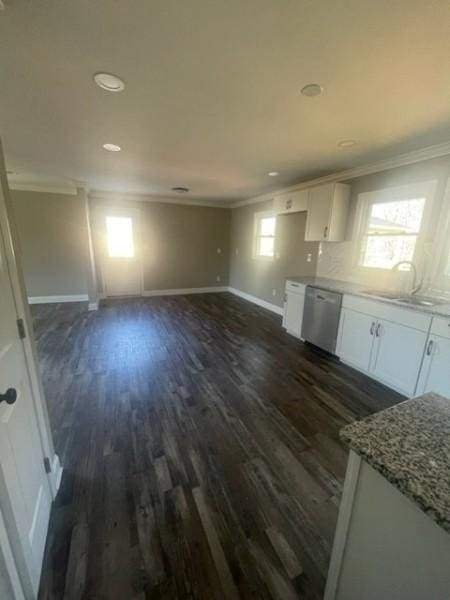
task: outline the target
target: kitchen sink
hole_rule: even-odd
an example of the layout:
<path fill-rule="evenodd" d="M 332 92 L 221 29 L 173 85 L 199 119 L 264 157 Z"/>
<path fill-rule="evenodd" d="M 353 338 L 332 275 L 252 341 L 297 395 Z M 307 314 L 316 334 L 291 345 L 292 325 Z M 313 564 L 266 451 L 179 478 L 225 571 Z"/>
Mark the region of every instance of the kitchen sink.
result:
<path fill-rule="evenodd" d="M 388 299 L 403 304 L 418 306 L 429 307 L 448 303 L 448 301 L 434 298 L 426 296 L 412 295 L 403 296 L 397 293 L 393 292 L 389 292 L 374 290 L 367 290 L 363 293 L 373 296 Z"/>
<path fill-rule="evenodd" d="M 398 301 L 402 303 L 407 304 L 427 307 L 439 305 L 447 303 L 443 300 L 441 300 L 423 296 L 409 296 L 405 297 L 398 298 Z"/>

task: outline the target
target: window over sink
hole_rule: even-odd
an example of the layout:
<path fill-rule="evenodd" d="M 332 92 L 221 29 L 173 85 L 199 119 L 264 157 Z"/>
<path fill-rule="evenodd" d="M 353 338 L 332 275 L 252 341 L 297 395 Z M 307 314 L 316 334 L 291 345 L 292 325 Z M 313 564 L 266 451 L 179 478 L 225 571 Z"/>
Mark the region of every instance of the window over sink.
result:
<path fill-rule="evenodd" d="M 361 213 L 359 243 L 358 265 L 361 267 L 379 269 L 391 269 L 398 263 L 405 261 L 415 261 L 422 242 L 426 218 L 434 189 L 434 182 L 424 182 L 414 185 L 401 186 L 363 194 L 360 209 Z M 400 270 L 409 270 L 409 264 L 399 265 Z"/>

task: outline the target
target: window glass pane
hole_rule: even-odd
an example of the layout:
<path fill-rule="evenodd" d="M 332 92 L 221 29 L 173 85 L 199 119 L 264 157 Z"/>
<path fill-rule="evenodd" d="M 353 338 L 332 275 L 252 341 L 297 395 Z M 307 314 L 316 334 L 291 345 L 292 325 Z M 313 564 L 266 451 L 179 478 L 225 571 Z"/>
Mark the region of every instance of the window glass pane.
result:
<path fill-rule="evenodd" d="M 418 233 L 420 229 L 426 198 L 414 199 L 372 204 L 370 212 L 368 233 L 386 234 Z"/>
<path fill-rule="evenodd" d="M 274 237 L 260 237 L 258 240 L 258 255 L 263 256 L 272 257 L 274 254 Z"/>
<path fill-rule="evenodd" d="M 260 219 L 260 235 L 267 236 L 273 236 L 275 233 L 276 217 L 265 217 Z"/>
<path fill-rule="evenodd" d="M 361 265 L 368 267 L 390 269 L 397 263 L 404 260 L 409 261 L 413 260 L 417 236 L 400 236 L 366 236 L 363 242 L 362 249 L 362 256 Z"/>
<path fill-rule="evenodd" d="M 108 216 L 106 219 L 107 239 L 108 253 L 109 257 L 116 258 L 130 258 L 134 256 L 134 249 L 132 225 L 132 219 L 128 217 L 122 217 Z"/>

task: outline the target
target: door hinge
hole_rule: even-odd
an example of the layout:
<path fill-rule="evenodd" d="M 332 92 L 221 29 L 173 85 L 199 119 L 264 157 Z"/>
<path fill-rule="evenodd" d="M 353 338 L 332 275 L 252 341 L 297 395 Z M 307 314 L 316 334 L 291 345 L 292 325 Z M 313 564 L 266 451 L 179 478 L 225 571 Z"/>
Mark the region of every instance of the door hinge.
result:
<path fill-rule="evenodd" d="M 45 457 L 44 460 L 44 467 L 47 474 L 51 473 L 51 466 L 50 459 L 47 457 Z"/>
<path fill-rule="evenodd" d="M 26 334 L 25 327 L 23 319 L 19 318 L 21 319 L 17 319 L 17 326 L 20 339 L 24 339 L 26 338 Z"/>

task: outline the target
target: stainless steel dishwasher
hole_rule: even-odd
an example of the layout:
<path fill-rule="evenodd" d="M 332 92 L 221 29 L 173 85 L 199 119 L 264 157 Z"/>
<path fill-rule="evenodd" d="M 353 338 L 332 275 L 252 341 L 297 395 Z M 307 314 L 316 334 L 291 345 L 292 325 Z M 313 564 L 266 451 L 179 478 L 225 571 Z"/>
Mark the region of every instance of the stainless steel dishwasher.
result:
<path fill-rule="evenodd" d="M 342 294 L 325 290 L 311 286 L 306 287 L 304 311 L 302 326 L 302 338 L 311 343 L 331 353 L 335 353 L 342 300 Z"/>

